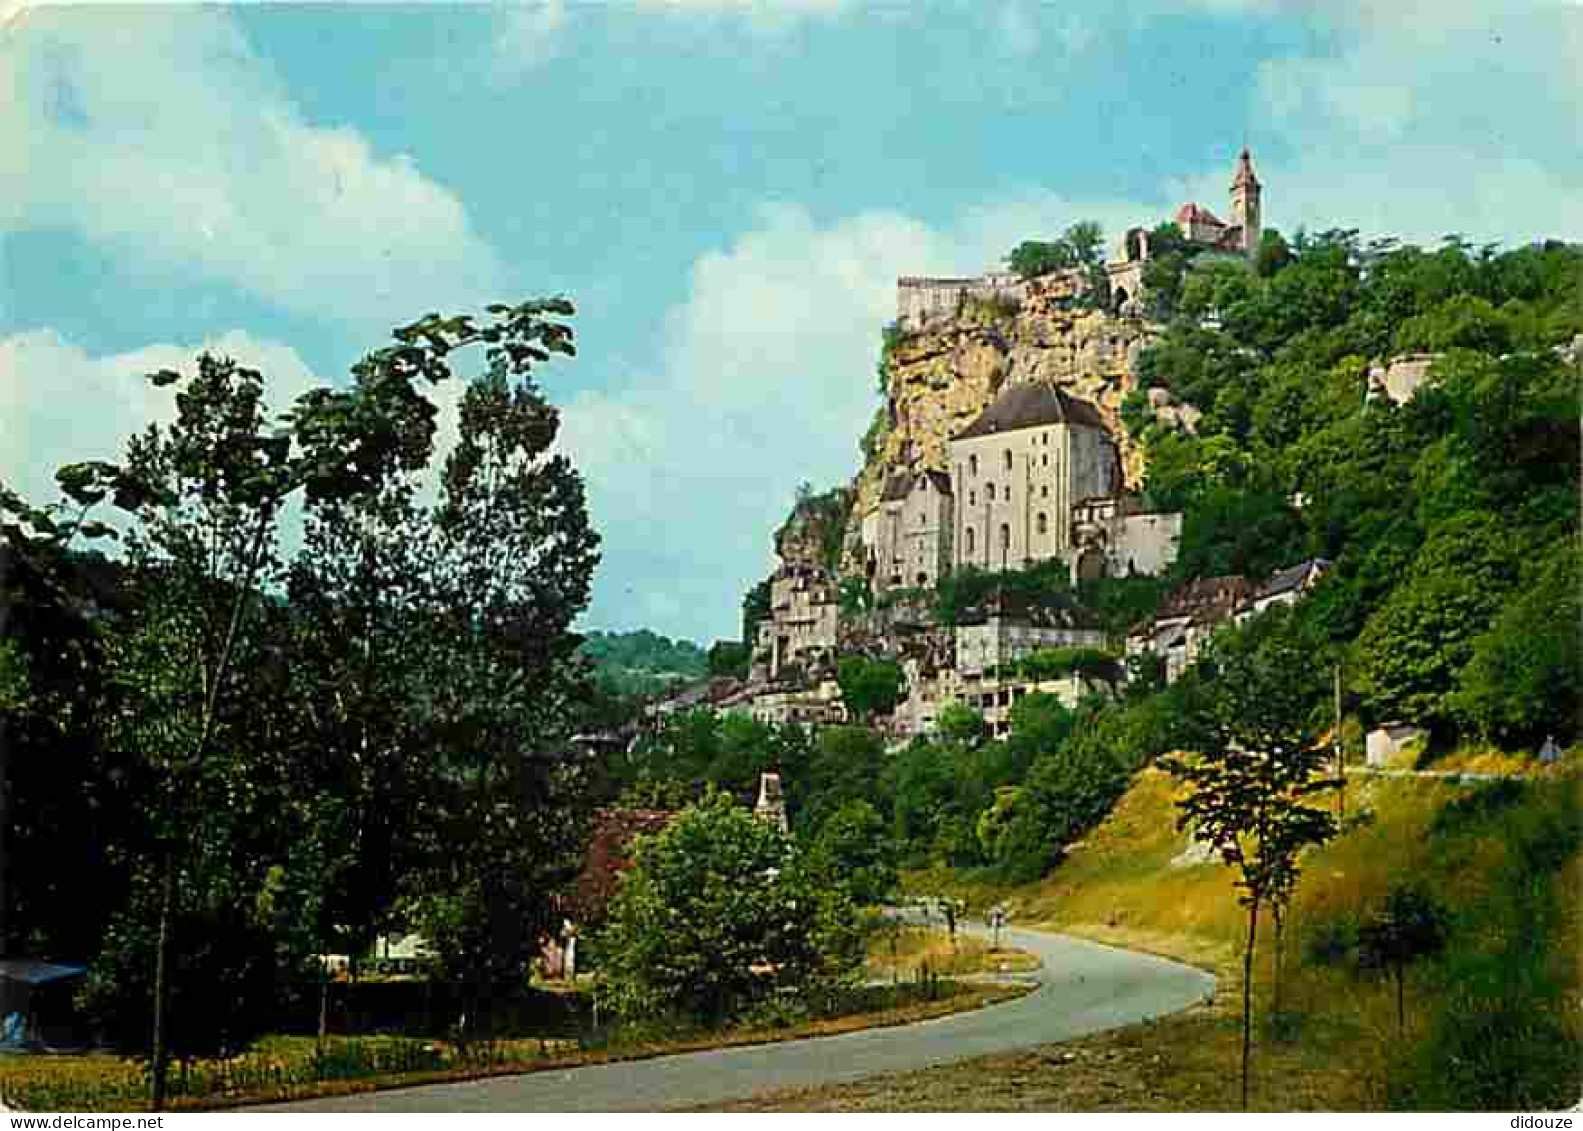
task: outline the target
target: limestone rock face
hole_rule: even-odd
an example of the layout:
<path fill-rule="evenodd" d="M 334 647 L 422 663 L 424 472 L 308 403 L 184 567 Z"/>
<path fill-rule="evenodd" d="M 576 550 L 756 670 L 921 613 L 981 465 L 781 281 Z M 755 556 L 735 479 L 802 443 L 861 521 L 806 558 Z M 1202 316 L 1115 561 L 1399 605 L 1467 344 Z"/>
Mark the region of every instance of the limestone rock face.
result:
<path fill-rule="evenodd" d="M 1144 457 L 1127 435 L 1118 415 L 1122 398 L 1135 387 L 1138 357 L 1161 330 L 1140 320 L 1077 307 L 1079 284 L 1069 276 L 1054 275 L 1030 281 L 1022 306 L 1015 313 L 993 304 L 970 304 L 953 318 L 932 321 L 923 329 L 905 334 L 890 350 L 885 373 L 889 427 L 855 482 L 854 520 L 847 527 L 843 573 L 861 570 L 860 518 L 876 505 L 886 482 L 896 472 L 948 471 L 947 441 L 974 420 L 1006 385 L 1043 381 L 1097 406 L 1120 450 L 1126 487 L 1134 490 L 1141 484 Z"/>

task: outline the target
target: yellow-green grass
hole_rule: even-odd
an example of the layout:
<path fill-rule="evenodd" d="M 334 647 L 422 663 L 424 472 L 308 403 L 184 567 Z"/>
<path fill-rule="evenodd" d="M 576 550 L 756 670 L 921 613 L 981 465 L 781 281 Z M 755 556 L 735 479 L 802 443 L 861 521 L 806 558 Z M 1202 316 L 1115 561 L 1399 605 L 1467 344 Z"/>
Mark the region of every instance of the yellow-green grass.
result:
<path fill-rule="evenodd" d="M 923 970 L 945 978 L 992 974 L 1026 973 L 1038 969 L 1040 963 L 1035 955 L 1017 948 L 992 946 L 988 940 L 959 931 L 954 939 L 946 930 L 908 925 L 891 930 L 877 930 L 870 936 L 865 966 L 867 976 L 872 979 L 913 980 Z"/>
<path fill-rule="evenodd" d="M 710 1049 L 769 1043 L 913 1023 L 1011 1000 L 1031 990 L 1031 984 L 974 984 L 940 981 L 932 998 L 775 1027 L 742 1026 L 718 1032 L 667 1039 L 622 1042 L 600 1047 L 579 1048 L 574 1040 L 530 1040 L 498 1041 L 488 1056 L 461 1057 L 453 1046 L 440 1042 L 415 1042 L 382 1037 L 329 1039 L 329 1056 L 345 1058 L 352 1049 L 395 1051 L 401 1045 L 429 1050 L 432 1065 L 403 1071 L 377 1070 L 318 1080 L 313 1069 L 315 1038 L 277 1036 L 264 1039 L 248 1053 L 226 1060 L 199 1060 L 172 1070 L 171 1110 L 217 1109 L 570 1068 Z M 146 1076 L 141 1064 L 107 1055 L 91 1054 L 76 1056 L 16 1056 L 0 1058 L 0 1095 L 13 1105 L 36 1111 L 140 1111 L 148 1109 Z"/>
<path fill-rule="evenodd" d="M 1550 983 L 1535 992 L 1534 1007 L 1556 1022 L 1562 1092 L 1583 1086 L 1576 1078 L 1583 1031 L 1583 911 L 1583 856 L 1573 846 L 1557 870 L 1532 873 L 1522 854 L 1526 820 L 1577 808 L 1580 774 L 1566 763 L 1526 782 L 1505 811 L 1466 817 L 1446 832 L 1457 809 L 1436 820 L 1448 803 L 1492 787 L 1433 778 L 1351 779 L 1346 790 L 1348 829 L 1330 845 L 1303 854 L 1302 877 L 1287 925 L 1280 1025 L 1269 1030 L 1274 945 L 1268 914 L 1260 932 L 1254 989 L 1260 1028 L 1254 1085 L 1255 1106 L 1368 1107 L 1420 1103 L 1446 1066 L 1422 1065 L 1427 1049 L 1470 1008 L 1466 972 L 1520 965 L 1519 949 L 1532 943 L 1524 916 L 1543 919 L 1542 958 Z M 1217 862 L 1181 865 L 1189 838 L 1175 827 L 1177 783 L 1159 770 L 1140 773 L 1111 815 L 1048 876 L 1034 884 L 999 889 L 981 882 L 953 889 L 980 907 L 1003 900 L 1017 921 L 1162 954 L 1212 969 L 1220 976 L 1220 992 L 1209 1014 L 1168 1019 L 1139 1031 L 1146 1047 L 1173 1064 L 1171 1083 L 1154 1098 L 1159 1107 L 1216 1106 L 1229 1096 L 1211 1077 L 1236 1073 L 1241 967 L 1247 924 L 1229 869 Z M 1329 964 L 1307 953 L 1318 928 L 1363 920 L 1394 884 L 1419 883 L 1452 913 L 1451 955 L 1408 972 L 1406 1030 L 1399 1033 L 1395 993 L 1388 981 L 1361 973 L 1350 957 Z M 1464 751 L 1446 762 L 1467 772 L 1509 772 L 1490 751 Z M 908 878 L 913 891 L 946 890 L 946 876 L 914 874 Z M 1471 1002 L 1479 1010 L 1499 1007 L 1493 996 Z M 1194 1042 L 1192 1058 L 1179 1051 L 1182 1040 Z"/>

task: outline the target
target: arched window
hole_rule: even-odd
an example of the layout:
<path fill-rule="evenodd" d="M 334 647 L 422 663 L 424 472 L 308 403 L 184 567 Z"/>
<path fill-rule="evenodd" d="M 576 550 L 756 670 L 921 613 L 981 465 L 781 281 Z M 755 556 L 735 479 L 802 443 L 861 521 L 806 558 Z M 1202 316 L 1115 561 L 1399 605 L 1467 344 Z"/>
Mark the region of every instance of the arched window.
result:
<path fill-rule="evenodd" d="M 968 466 L 968 472 L 970 477 L 976 477 L 978 473 L 978 460 L 976 454 L 969 455 Z"/>
<path fill-rule="evenodd" d="M 968 500 L 970 506 L 976 506 L 976 492 L 970 490 Z"/>
<path fill-rule="evenodd" d="M 965 531 L 965 541 L 966 553 L 969 557 L 974 553 L 975 547 L 975 532 L 973 527 L 967 527 Z"/>
<path fill-rule="evenodd" d="M 1013 467 L 1013 456 L 1011 450 L 1007 449 L 1004 453 L 1004 466 L 1006 471 L 1011 471 Z"/>
<path fill-rule="evenodd" d="M 996 493 L 994 483 L 986 484 L 986 494 L 987 500 L 993 502 L 996 497 Z"/>
<path fill-rule="evenodd" d="M 1011 530 L 1009 524 L 1002 524 L 1000 527 L 1000 542 L 1003 564 L 1009 557 L 1009 550 L 1011 538 Z"/>
<path fill-rule="evenodd" d="M 1049 494 L 1049 488 L 1047 484 L 1041 486 L 1041 492 L 1040 490 L 1041 497 L 1048 498 Z"/>
<path fill-rule="evenodd" d="M 1048 534 L 1048 526 L 1047 515 L 1043 512 L 1039 512 L 1036 517 L 1036 532 L 1041 535 Z"/>
<path fill-rule="evenodd" d="M 1047 453 L 1042 456 L 1042 466 L 1047 467 L 1049 462 Z"/>

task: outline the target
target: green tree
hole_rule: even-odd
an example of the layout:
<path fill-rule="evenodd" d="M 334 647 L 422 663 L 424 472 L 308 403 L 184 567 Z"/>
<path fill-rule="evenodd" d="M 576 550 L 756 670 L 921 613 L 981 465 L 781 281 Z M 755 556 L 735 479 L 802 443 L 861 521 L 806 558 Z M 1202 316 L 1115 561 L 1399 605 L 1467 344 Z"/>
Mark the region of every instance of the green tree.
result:
<path fill-rule="evenodd" d="M 1517 580 L 1516 556 L 1509 530 L 1495 516 L 1472 511 L 1441 524 L 1414 557 L 1406 577 L 1364 627 L 1357 641 L 1359 687 L 1377 717 L 1442 723 L 1452 717 L 1451 699 L 1460 672 L 1472 657 L 1475 641 L 1487 629 L 1505 594 Z"/>
<path fill-rule="evenodd" d="M 587 672 L 574 656 L 580 640 L 569 629 L 587 602 L 599 539 L 588 524 L 581 478 L 564 455 L 552 454 L 559 416 L 523 371 L 513 373 L 496 353 L 487 374 L 470 383 L 460 405 L 459 440 L 445 462 L 429 561 L 433 603 L 425 612 L 432 629 L 422 672 L 421 722 L 435 738 L 443 786 L 422 816 L 432 839 L 414 896 L 439 964 L 470 990 L 465 1036 L 491 1037 L 491 1010 L 525 985 L 529 961 L 556 922 L 552 894 L 575 873 L 579 848 L 576 800 L 583 793 L 574 768 L 566 765 L 566 742 L 588 691 Z"/>
<path fill-rule="evenodd" d="M 976 746 L 987 737 L 987 725 L 981 712 L 960 702 L 951 702 L 943 707 L 938 714 L 936 724 L 939 734 L 945 741 L 966 747 Z"/>
<path fill-rule="evenodd" d="M 1457 675 L 1457 689 L 1451 696 L 1451 708 L 1474 730 L 1505 745 L 1523 743 L 1534 745 L 1550 734 L 1566 739 L 1576 734 L 1583 658 L 1577 627 L 1583 619 L 1583 575 L 1576 546 L 1569 538 L 1555 547 L 1532 568 L 1530 582 L 1496 614 L 1487 631 L 1473 639 L 1470 659 Z"/>
<path fill-rule="evenodd" d="M 1410 885 L 1397 885 L 1392 887 L 1384 902 L 1358 929 L 1358 962 L 1364 969 L 1383 971 L 1395 981 L 1399 1032 L 1405 1036 L 1405 984 L 1407 968 L 1418 960 L 1438 953 L 1445 947 L 1448 931 L 1448 917 L 1446 911 L 1421 889 Z"/>
<path fill-rule="evenodd" d="M 844 704 L 855 720 L 867 720 L 877 715 L 889 715 L 893 710 L 901 695 L 904 679 L 900 666 L 892 661 L 875 660 L 860 656 L 850 656 L 841 659 L 837 666 L 837 682 L 840 687 Z"/>
<path fill-rule="evenodd" d="M 628 1020 L 673 1017 L 719 1025 L 780 988 L 811 1001 L 824 992 L 851 982 L 861 962 L 861 943 L 850 898 L 841 887 L 819 884 L 785 836 L 718 793 L 689 809 L 659 835 L 638 839 L 633 860 L 613 901 L 598 948 L 605 959 L 596 993 L 601 1002 Z"/>
<path fill-rule="evenodd" d="M 1024 241 L 1010 252 L 1009 262 L 1013 271 L 1025 280 L 1076 266 L 1069 247 L 1063 241 Z"/>
<path fill-rule="evenodd" d="M 1336 831 L 1332 815 L 1308 804 L 1309 799 L 1336 784 L 1321 777 L 1328 753 L 1316 743 L 1311 719 L 1313 678 L 1306 652 L 1287 633 L 1270 629 L 1227 641 L 1213 641 L 1208 653 L 1216 675 L 1205 696 L 1201 723 L 1205 740 L 1195 755 L 1161 762 L 1189 788 L 1180 802 L 1179 827 L 1190 828 L 1238 873 L 1239 900 L 1248 913 L 1243 968 L 1242 1103 L 1247 1106 L 1251 1046 L 1253 965 L 1260 912 L 1274 901 L 1284 906 L 1295 890 L 1300 853 L 1306 846 L 1326 842 Z"/>
<path fill-rule="evenodd" d="M 832 884 L 845 886 L 858 905 L 881 904 L 895 889 L 897 878 L 895 846 L 888 835 L 883 817 L 871 803 L 862 799 L 852 799 L 833 811 L 820 826 L 809 850 L 809 868 Z"/>
<path fill-rule="evenodd" d="M 750 644 L 733 641 L 721 640 L 712 644 L 706 655 L 707 673 L 713 677 L 746 678 L 751 654 Z"/>

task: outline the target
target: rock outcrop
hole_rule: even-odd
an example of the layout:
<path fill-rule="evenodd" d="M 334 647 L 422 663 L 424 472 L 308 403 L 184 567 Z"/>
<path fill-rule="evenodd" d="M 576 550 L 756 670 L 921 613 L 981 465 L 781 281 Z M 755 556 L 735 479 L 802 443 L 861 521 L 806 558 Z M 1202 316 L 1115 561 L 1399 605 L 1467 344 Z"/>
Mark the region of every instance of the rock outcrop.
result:
<path fill-rule="evenodd" d="M 1141 484 L 1144 457 L 1127 435 L 1118 415 L 1123 396 L 1134 388 L 1138 356 L 1160 329 L 1133 317 L 1120 317 L 1078 305 L 1081 283 L 1066 274 L 1031 280 L 1019 308 L 997 303 L 966 303 L 955 317 L 933 320 L 920 330 L 900 333 L 889 348 L 884 370 L 888 424 L 874 439 L 868 459 L 854 483 L 855 505 L 846 530 L 843 573 L 861 570 L 860 519 L 876 505 L 888 479 L 897 473 L 948 469 L 946 442 L 981 413 L 1006 385 L 1044 381 L 1097 405 L 1120 449 L 1125 483 L 1130 490 Z"/>

